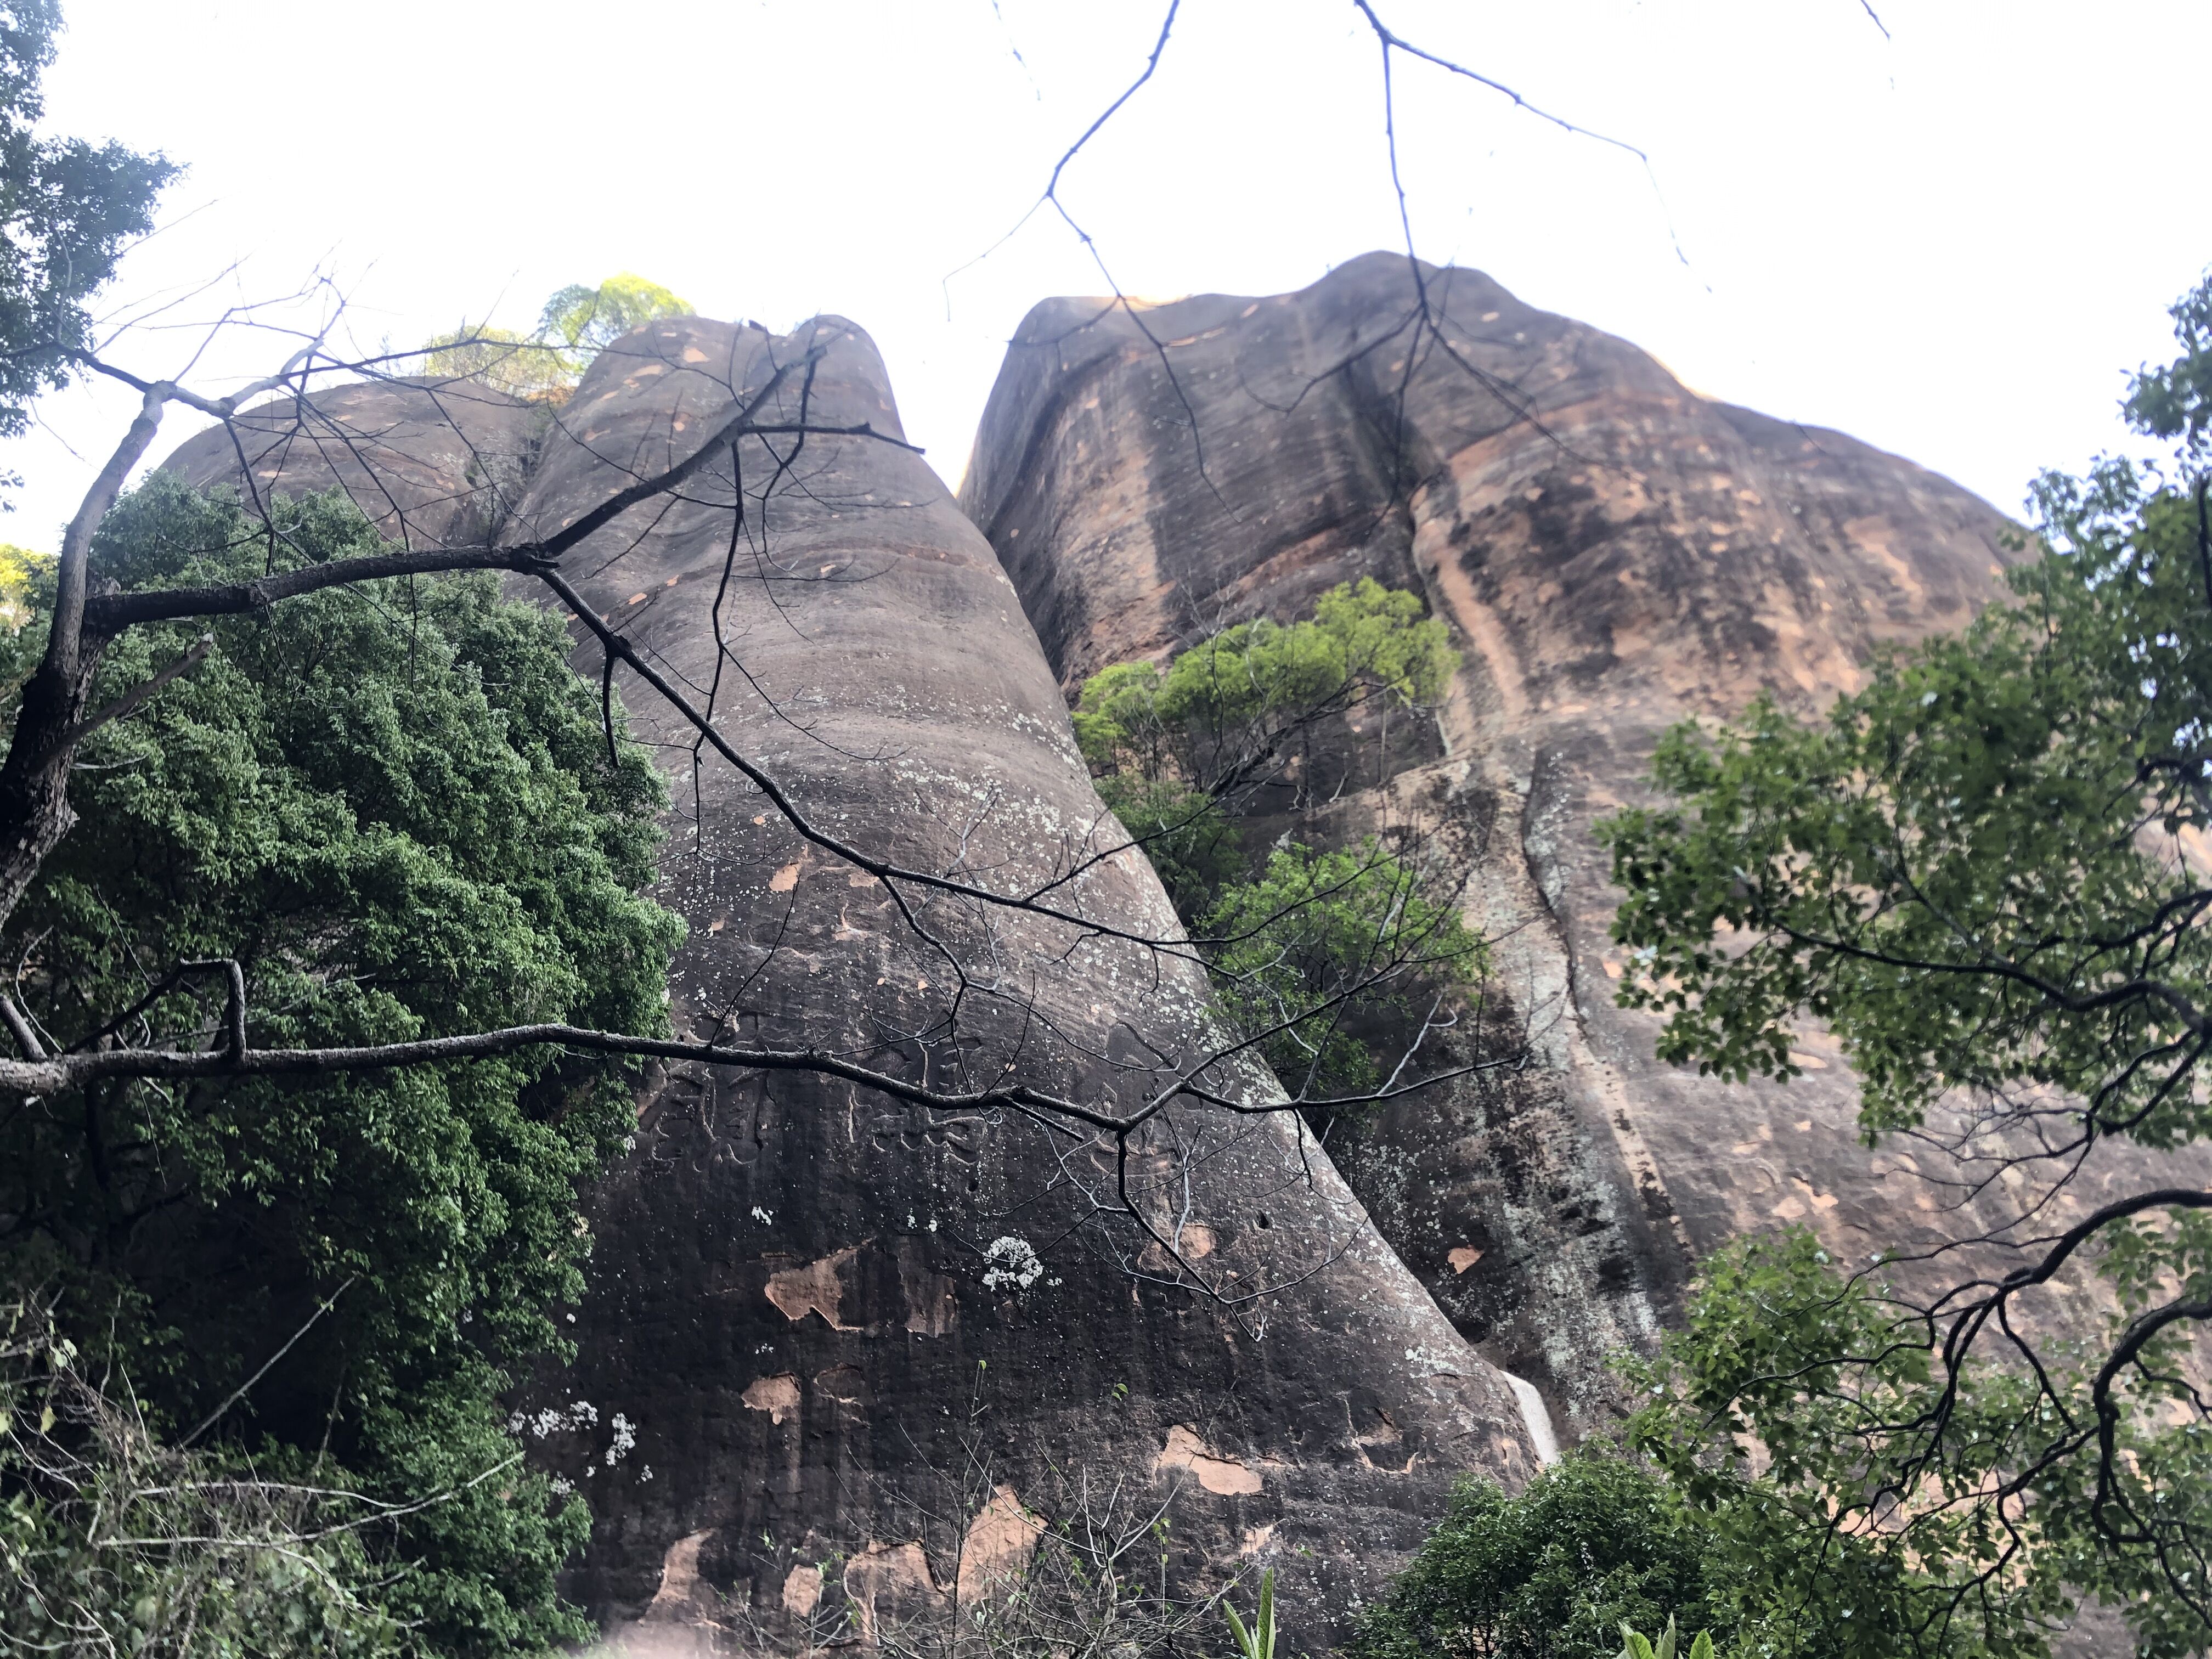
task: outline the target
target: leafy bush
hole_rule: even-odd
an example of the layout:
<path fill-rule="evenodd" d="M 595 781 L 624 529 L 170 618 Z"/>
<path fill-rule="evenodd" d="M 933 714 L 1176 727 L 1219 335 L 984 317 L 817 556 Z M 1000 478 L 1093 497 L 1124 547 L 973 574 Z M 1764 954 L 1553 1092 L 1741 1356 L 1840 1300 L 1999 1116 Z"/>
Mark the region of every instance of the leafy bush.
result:
<path fill-rule="evenodd" d="M 1637 1463 L 1584 1450 L 1543 1471 L 1516 1495 L 1479 1478 L 1461 1485 L 1443 1518 L 1409 1565 L 1364 1618 L 1351 1649 L 1357 1659 L 1426 1659 L 1438 1653 L 1470 1659 L 1613 1659 L 1622 1651 L 1623 1625 L 1656 1627 L 1683 1613 L 1700 1619 L 1720 1577 L 1711 1537 L 1702 1522 L 1657 1477 Z"/>
<path fill-rule="evenodd" d="M 385 1607 L 386 1572 L 374 1560 L 365 1534 L 389 1522 L 391 1507 L 326 1481 L 331 1472 L 304 1455 L 246 1458 L 166 1446 L 151 1431 L 136 1401 L 115 1395 L 84 1370 L 74 1345 L 53 1332 L 46 1306 L 33 1298 L 0 1301 L 0 1605 L 7 1650 L 161 1659 L 368 1656 L 400 1650 L 407 1633 Z"/>
<path fill-rule="evenodd" d="M 269 1046 L 369 1043 L 551 1018 L 648 1033 L 665 1027 L 665 969 L 682 924 L 639 892 L 653 877 L 661 786 L 641 748 L 603 732 L 597 690 L 573 674 L 558 620 L 499 598 L 493 577 L 345 586 L 212 625 L 213 647 L 197 668 L 89 741 L 70 792 L 79 818 L 0 937 L 24 1010 L 54 1050 L 106 1040 L 204 1048 L 224 1018 L 224 976 L 168 965 L 228 957 L 245 972 L 253 1041 Z M 533 1474 L 477 1479 L 517 1452 L 496 1396 L 515 1364 L 561 1346 L 553 1310 L 582 1291 L 578 1190 L 623 1143 L 635 1112 L 625 1066 L 540 1050 L 489 1060 L 318 1078 L 113 1083 L 14 1105 L 0 1122 L 0 1273 L 10 1286 L 53 1285 L 61 1330 L 96 1364 L 127 1376 L 157 1437 L 217 1414 L 208 1443 L 224 1457 L 326 1447 L 332 1480 L 392 1506 L 453 1494 L 381 1526 L 365 1544 L 395 1573 L 389 1603 L 425 1649 L 464 1654 L 568 1638 L 583 1628 L 555 1595 L 553 1571 L 583 1535 L 584 1515 Z M 371 526 L 343 495 L 282 503 L 268 538 L 228 498 L 200 496 L 160 472 L 112 513 L 95 548 L 95 580 L 206 580 L 382 550 Z M 186 648 L 191 628 L 136 628 L 109 648 L 95 703 L 139 684 Z M 40 622 L 0 641 L 0 675 L 14 683 L 43 646 Z M 225 1400 L 295 1333 L 297 1343 L 234 1405 Z"/>
<path fill-rule="evenodd" d="M 1320 727 L 1368 705 L 1414 708 L 1436 698 L 1458 664 L 1443 623 L 1424 616 L 1419 596 L 1364 579 L 1323 593 L 1311 618 L 1283 625 L 1264 619 L 1225 629 L 1161 665 L 1142 661 L 1115 665 L 1085 681 L 1072 720 L 1103 801 L 1146 853 L 1215 974 L 1224 1010 L 1260 1048 L 1294 1096 L 1352 1094 L 1383 1081 L 1393 1066 L 1381 1054 L 1411 1023 L 1416 1031 L 1440 995 L 1473 985 L 1482 969 L 1482 950 L 1455 914 L 1456 883 L 1437 884 L 1397 852 L 1371 839 L 1353 850 L 1318 853 L 1285 837 L 1255 870 L 1232 816 L 1263 785 L 1279 780 Z"/>
<path fill-rule="evenodd" d="M 2096 1531 L 2099 1475 L 2091 1459 L 2059 1458 L 2001 1512 L 1984 1498 L 2067 1432 L 2062 1411 L 2094 1424 L 2081 1376 L 2049 1372 L 2067 1391 L 2054 1408 L 2028 1370 L 1987 1365 L 1947 1370 L 1939 1359 L 1946 1328 L 1920 1320 L 1873 1278 L 1841 1273 L 1813 1234 L 1796 1228 L 1777 1237 L 1737 1241 L 1707 1258 L 1690 1294 L 1684 1331 L 1667 1336 L 1658 1358 L 1624 1367 L 1644 1406 L 1629 1425 L 1629 1439 L 1698 1510 L 1734 1566 L 1728 1616 L 1755 1653 L 1855 1659 L 1926 1654 L 1949 1659 L 2042 1659 L 2087 1586 L 2129 1612 L 2142 1659 L 2174 1659 L 2203 1651 L 2205 1627 L 2183 1599 L 2170 1595 L 2151 1553 L 2115 1551 Z M 2200 1432 L 2121 1418 L 2112 1424 L 2120 1469 L 2112 1486 L 2171 1524 L 2202 1523 L 2212 1464 Z M 1940 1422 L 1950 1449 L 1929 1458 L 1920 1437 Z"/>
<path fill-rule="evenodd" d="M 1201 915 L 1218 894 L 1246 868 L 1247 860 L 1234 823 L 1210 793 L 1169 777 L 1147 777 L 1137 773 L 1110 773 L 1094 780 L 1101 799 L 1113 811 L 1129 836 L 1144 848 L 1178 914 L 1191 919 Z"/>
<path fill-rule="evenodd" d="M 1176 656 L 1164 670 L 1144 661 L 1116 664 L 1085 681 L 1073 716 L 1079 743 L 1094 774 L 1175 781 L 1218 799 L 1232 799 L 1273 774 L 1292 745 L 1325 721 L 1370 704 L 1404 708 L 1428 703 L 1438 695 L 1458 664 L 1443 622 L 1423 617 L 1420 597 L 1364 579 L 1323 593 L 1312 618 L 1285 625 L 1263 619 L 1228 628 Z"/>
<path fill-rule="evenodd" d="M 1273 851 L 1257 878 L 1225 886 L 1199 926 L 1222 1002 L 1244 1035 L 1258 1037 L 1262 1052 L 1293 1097 L 1352 1094 L 1384 1085 L 1385 1054 L 1402 1052 L 1400 1033 L 1419 1025 L 1452 991 L 1470 988 L 1479 980 L 1486 958 L 1483 941 L 1467 928 L 1455 905 L 1425 897 L 1420 873 L 1370 837 L 1352 848 L 1321 853 L 1294 844 Z M 1389 1034 L 1380 1046 L 1369 1041 L 1379 1023 Z"/>

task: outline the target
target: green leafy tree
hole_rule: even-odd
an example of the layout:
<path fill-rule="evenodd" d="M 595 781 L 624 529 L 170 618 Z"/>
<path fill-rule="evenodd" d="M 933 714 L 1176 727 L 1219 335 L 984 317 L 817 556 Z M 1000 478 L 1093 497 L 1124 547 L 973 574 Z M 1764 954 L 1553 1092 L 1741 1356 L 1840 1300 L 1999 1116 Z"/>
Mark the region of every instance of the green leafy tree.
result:
<path fill-rule="evenodd" d="M 1147 661 L 1117 664 L 1085 681 L 1073 715 L 1079 745 L 1095 775 L 1175 785 L 1190 795 L 1233 807 L 1310 754 L 1310 741 L 1329 724 L 1361 709 L 1387 713 L 1433 702 L 1458 665 L 1444 623 L 1425 616 L 1419 596 L 1364 578 L 1324 592 L 1312 617 L 1285 625 L 1262 619 L 1223 629 L 1173 658 L 1164 670 Z"/>
<path fill-rule="evenodd" d="M 91 337 L 86 302 L 109 281 L 125 246 L 150 230 L 155 198 L 179 170 L 159 155 L 141 155 L 117 143 L 36 136 L 43 109 L 40 78 L 53 59 L 61 24 L 58 0 L 10 0 L 0 11 L 0 438 L 21 433 L 28 425 L 27 403 L 41 392 L 64 384 L 77 372 Z"/>
<path fill-rule="evenodd" d="M 2077 1590 L 2125 1607 L 2146 1656 L 2197 1651 L 2212 1634 L 2204 1572 L 2212 1543 L 2212 1421 L 2196 1385 L 2212 1302 L 2212 1194 L 2186 1183 L 2131 1192 L 2104 1184 L 2108 1148 L 2201 1146 L 2212 1128 L 2205 1059 L 2212 1037 L 2212 541 L 2203 464 L 2212 362 L 2212 279 L 2175 307 L 2183 356 L 2138 378 L 2127 408 L 2141 430 L 2177 440 L 2178 477 L 2109 460 L 2082 479 L 2046 474 L 2033 492 L 2045 556 L 2011 573 L 2012 595 L 1959 634 L 1875 662 L 1866 687 L 1808 726 L 1765 703 L 1717 734 L 1679 729 L 1659 749 L 1654 775 L 1677 805 L 1620 814 L 1603 828 L 1626 898 L 1614 932 L 1634 953 L 1622 1000 L 1665 1014 L 1661 1054 L 1726 1078 L 1791 1076 L 1795 1024 L 1818 1018 L 1840 1039 L 1862 1082 L 1865 1132 L 1945 1137 L 1971 1180 L 2026 1193 L 2021 1215 L 1972 1248 L 1838 1271 L 1809 1240 L 1747 1246 L 1710 1266 L 1686 1335 L 1670 1348 L 1643 1440 L 1684 1478 L 1709 1465 L 1749 1478 L 1741 1435 L 1775 1460 L 1754 1484 L 1802 1534 L 1801 1558 L 1864 1563 L 1802 1579 L 1796 1589 L 1833 1630 L 1884 1626 L 1848 1652 L 2035 1653 Z M 2117 1307 L 2104 1338 L 2081 1348 L 2042 1334 L 2036 1304 L 2046 1283 L 2094 1271 Z"/>
<path fill-rule="evenodd" d="M 1351 848 L 1319 852 L 1295 844 L 1273 850 L 1255 879 L 1228 884 L 1199 925 L 1220 1000 L 1243 1032 L 1254 1039 L 1294 1099 L 1352 1096 L 1394 1086 L 1418 1053 L 1431 1022 L 1449 1017 L 1449 1000 L 1477 985 L 1486 959 L 1482 940 L 1466 927 L 1455 904 L 1429 898 L 1421 872 L 1370 837 Z"/>
<path fill-rule="evenodd" d="M 565 392 L 574 385 L 578 373 L 569 353 L 538 340 L 528 339 L 515 331 L 484 325 L 465 325 L 452 331 L 434 337 L 423 345 L 422 374 L 441 380 L 474 380 L 512 396 L 533 399 Z"/>
<path fill-rule="evenodd" d="M 190 1654 L 340 1658 L 404 1651 L 410 1634 L 383 1603 L 386 1573 L 367 1541 L 386 1507 L 356 1492 L 324 1483 L 315 1458 L 243 1458 L 230 1449 L 178 1448 L 154 1435 L 130 1398 L 118 1396 L 52 1326 L 49 1309 L 33 1298 L 0 1300 L 0 1630 L 10 1650 L 155 1659 Z"/>
<path fill-rule="evenodd" d="M 560 343 L 580 367 L 628 332 L 653 319 L 694 315 L 691 305 L 665 288 L 627 271 L 610 277 L 595 287 L 570 284 L 549 298 L 541 314 L 539 337 Z"/>
<path fill-rule="evenodd" d="M 1623 1651 L 1623 1623 L 1656 1628 L 1681 1616 L 1696 1624 L 1725 1595 L 1726 1561 L 1705 1522 L 1648 1468 L 1620 1458 L 1583 1450 L 1545 1470 L 1516 1495 L 1486 1480 L 1468 1480 L 1455 1490 L 1445 1516 L 1407 1567 L 1364 1615 L 1351 1650 L 1357 1659 L 1425 1659 L 1439 1653 L 1458 1659 L 1613 1659 Z"/>
<path fill-rule="evenodd" d="M 565 629 L 542 611 L 500 600 L 490 574 L 389 579 L 325 589 L 267 611 L 137 628 L 110 646 L 94 695 L 102 700 L 152 683 L 164 663 L 197 664 L 87 740 L 70 790 L 78 820 L 0 932 L 21 1013 L 48 1054 L 119 1042 L 194 1049 L 234 1040 L 234 962 L 260 1041 L 273 1046 L 366 1045 L 544 1020 L 581 1021 L 648 1035 L 665 1030 L 665 970 L 681 923 L 638 892 L 653 877 L 661 786 L 641 748 L 603 732 L 599 693 L 568 668 Z M 0 1107 L 0 1263 L 14 1285 L 58 1286 L 63 1328 L 92 1358 L 126 1376 L 156 1425 L 239 1449 L 323 1447 L 361 1490 L 394 1504 L 431 1503 L 362 1535 L 392 1577 L 381 1603 L 438 1652 L 493 1652 L 582 1634 L 554 1592 L 553 1571 L 583 1537 L 583 1512 L 524 1471 L 497 1395 L 520 1363 L 561 1347 L 552 1311 L 582 1291 L 577 1190 L 623 1143 L 633 1111 L 623 1066 L 540 1047 L 460 1062 L 326 1076 L 107 1079 Z M 161 472 L 111 512 L 92 550 L 95 575 L 125 590 L 213 582 L 380 553 L 374 530 L 342 495 L 281 503 L 264 538 L 229 496 L 201 497 Z M 43 653 L 50 600 L 0 649 L 9 684 Z M 279 1365 L 255 1373 L 296 1332 Z"/>
<path fill-rule="evenodd" d="M 536 333 L 527 337 L 507 328 L 465 323 L 423 343 L 423 374 L 441 379 L 475 380 L 512 396 L 558 403 L 574 387 L 596 354 L 631 330 L 656 319 L 694 315 L 691 305 L 665 288 L 626 272 L 593 287 L 571 284 L 547 300 Z"/>
<path fill-rule="evenodd" d="M 1235 818 L 1258 793 L 1310 758 L 1315 737 L 1350 715 L 1419 708 L 1439 696 L 1459 661 L 1443 622 L 1425 616 L 1420 597 L 1364 579 L 1324 592 L 1312 617 L 1285 624 L 1264 619 L 1226 628 L 1160 665 L 1145 660 L 1115 665 L 1085 681 L 1073 717 L 1078 740 L 1103 799 L 1149 856 L 1213 973 L 1223 1006 L 1297 1099 L 1310 1100 L 1394 1086 L 1449 1001 L 1479 980 L 1484 953 L 1455 911 L 1456 887 L 1372 837 L 1354 848 L 1318 853 L 1285 837 L 1253 869 Z"/>

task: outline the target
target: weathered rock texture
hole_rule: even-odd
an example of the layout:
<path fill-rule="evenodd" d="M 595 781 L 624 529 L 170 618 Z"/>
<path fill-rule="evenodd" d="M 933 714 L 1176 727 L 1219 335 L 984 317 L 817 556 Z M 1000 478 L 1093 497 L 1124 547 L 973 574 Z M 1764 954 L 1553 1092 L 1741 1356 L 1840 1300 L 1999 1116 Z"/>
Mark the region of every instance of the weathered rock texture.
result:
<path fill-rule="evenodd" d="M 1443 343 L 1416 326 L 1415 286 L 1403 257 L 1370 254 L 1293 295 L 1193 297 L 1133 315 L 1097 300 L 1048 301 L 1024 321 L 989 404 L 961 499 L 1011 574 L 1066 691 L 1107 663 L 1167 652 L 1214 626 L 1262 614 L 1290 621 L 1329 585 L 1363 574 L 1421 592 L 1455 630 L 1465 663 L 1438 717 L 1444 755 L 1320 813 L 1314 833 L 1347 836 L 1389 822 L 1454 836 L 1476 865 L 1472 919 L 1501 938 L 1501 993 L 1534 1035 L 1534 1067 L 1398 1103 L 1332 1150 L 1385 1235 L 1484 1353 L 1540 1385 L 1570 1433 L 1603 1421 L 1613 1398 L 1602 1354 L 1652 1340 L 1698 1254 L 1744 1231 L 1804 1220 L 1848 1260 L 1964 1232 L 2000 1209 L 1953 1212 L 1908 1152 L 1857 1144 L 1856 1085 L 1832 1043 L 1808 1037 L 1802 1078 L 1786 1087 L 1725 1087 L 1656 1064 L 1651 1020 L 1613 1006 L 1621 962 L 1606 932 L 1616 902 L 1591 820 L 1643 793 L 1654 738 L 1684 717 L 1734 716 L 1762 690 L 1808 712 L 1856 684 L 1872 649 L 1963 623 L 2013 558 L 2000 515 L 1945 479 L 1850 439 L 1700 398 L 1633 345 L 1524 304 L 1477 272 L 1424 270 Z"/>
<path fill-rule="evenodd" d="M 1524 1475 L 1528 1442 L 1511 1392 L 1459 1335 L 1288 1121 L 1186 1112 L 1138 1150 L 1149 1209 L 1171 1224 L 1190 1180 L 1183 1250 L 1227 1288 L 1279 1286 L 1237 1317 L 1172 1284 L 1170 1264 L 1091 1210 L 1113 1166 L 1109 1151 L 1012 1119 L 943 1118 L 819 1079 L 672 1073 L 643 1096 L 635 1151 L 592 1195 L 593 1282 L 573 1327 L 581 1358 L 531 1401 L 570 1422 L 538 1450 L 591 1497 L 598 1522 L 574 1589 L 599 1615 L 645 1633 L 744 1630 L 807 1641 L 842 1589 L 862 1620 L 941 1613 L 983 1565 L 1022 1557 L 1037 1515 L 1067 1517 L 1085 1473 L 1146 1513 L 1170 1494 L 1182 1558 L 1280 1559 L 1304 1630 L 1322 1633 L 1418 1539 L 1459 1470 Z M 745 534 L 732 541 L 730 466 L 695 477 L 683 502 L 637 508 L 576 551 L 566 567 L 589 601 L 716 710 L 718 728 L 763 762 L 824 826 L 881 854 L 1011 890 L 1112 842 L 1073 743 L 1057 684 L 993 551 L 917 457 L 884 441 L 792 435 L 742 446 Z M 956 1012 L 946 958 L 905 923 L 881 884 L 802 843 L 765 799 L 710 755 L 694 771 L 690 730 L 641 687 L 629 689 L 635 724 L 664 748 L 674 799 L 662 894 L 690 922 L 674 1011 L 678 1029 L 846 1046 L 880 1065 L 949 1079 L 1010 1062 L 1036 1084 L 1102 1103 L 1138 1099 L 1160 1059 L 1196 1053 L 1211 1029 L 1196 983 L 1143 949 L 939 899 L 921 919 L 968 972 Z M 452 400 L 426 387 L 350 390 L 322 402 L 395 456 L 416 534 L 548 531 L 683 454 L 781 362 L 821 352 L 778 405 L 821 425 L 899 430 L 882 365 L 860 330 L 832 318 L 787 340 L 701 319 L 653 325 L 603 356 L 558 418 L 482 393 Z M 1174 921 L 1150 867 L 1123 854 L 1066 886 L 1059 901 L 1122 929 L 1168 933 Z M 295 441 L 247 458 L 262 489 L 348 484 L 368 511 L 398 522 L 356 456 Z M 228 445 L 210 435 L 172 462 L 202 483 L 236 478 Z M 962 1051 L 913 1037 L 957 1012 Z M 514 488 L 485 454 L 517 457 Z"/>

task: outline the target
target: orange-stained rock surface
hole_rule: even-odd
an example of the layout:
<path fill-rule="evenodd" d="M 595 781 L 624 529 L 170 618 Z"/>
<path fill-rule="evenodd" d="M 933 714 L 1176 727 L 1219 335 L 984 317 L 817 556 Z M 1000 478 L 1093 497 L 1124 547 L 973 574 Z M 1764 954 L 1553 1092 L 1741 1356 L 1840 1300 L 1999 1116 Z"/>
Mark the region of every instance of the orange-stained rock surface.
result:
<path fill-rule="evenodd" d="M 1699 1254 L 1734 1236 L 1793 1221 L 1811 1224 L 1844 1261 L 1960 1234 L 2002 1212 L 2004 1194 L 1956 1213 L 1925 1150 L 1857 1143 L 1856 1084 L 1832 1043 L 1810 1034 L 1789 1086 L 1726 1087 L 1655 1063 L 1653 1021 L 1613 1005 L 1622 959 L 1606 933 L 1616 900 L 1591 821 L 1644 793 L 1655 738 L 1676 720 L 1735 715 L 1761 691 L 1809 712 L 1856 685 L 1870 651 L 1963 624 L 2015 558 L 2003 517 L 1945 478 L 1848 437 L 1705 399 L 1627 342 L 1524 304 L 1479 272 L 1424 269 L 1441 340 L 1415 326 L 1415 288 L 1403 257 L 1375 253 L 1289 295 L 1193 297 L 1131 314 L 1096 299 L 1046 301 L 1023 322 L 989 404 L 961 497 L 1014 580 L 1066 692 L 1109 662 L 1165 653 L 1226 622 L 1301 617 L 1328 586 L 1364 574 L 1424 593 L 1464 653 L 1429 757 L 1322 811 L 1305 832 L 1328 840 L 1389 823 L 1418 825 L 1474 863 L 1469 917 L 1499 940 L 1498 1014 L 1526 1022 L 1534 1065 L 1394 1103 L 1367 1125 L 1339 1124 L 1331 1150 L 1387 1237 L 1485 1354 L 1539 1385 L 1569 1434 L 1602 1423 L 1616 1406 L 1602 1355 L 1652 1341 Z M 2061 1205 L 2096 1204 L 2145 1162 L 2118 1158 Z"/>

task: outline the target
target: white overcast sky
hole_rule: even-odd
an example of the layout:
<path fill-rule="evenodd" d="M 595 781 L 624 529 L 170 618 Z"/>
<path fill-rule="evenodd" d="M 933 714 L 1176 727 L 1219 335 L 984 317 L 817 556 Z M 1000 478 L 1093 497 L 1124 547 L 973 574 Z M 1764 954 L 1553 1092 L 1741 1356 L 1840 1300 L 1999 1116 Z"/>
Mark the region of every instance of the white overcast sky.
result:
<path fill-rule="evenodd" d="M 956 482 L 1007 337 L 1036 299 L 1102 286 L 1067 228 L 1043 216 L 976 264 L 1033 202 L 1055 158 L 1143 64 L 1165 0 L 672 0 L 640 7 L 479 0 L 68 0 L 68 32 L 47 86 L 52 129 L 161 149 L 191 170 L 167 198 L 164 232 L 132 254 L 111 301 L 141 301 L 239 270 L 178 316 L 286 292 L 319 269 L 343 286 L 357 343 L 409 344 L 465 319 L 528 326 L 548 291 L 629 269 L 669 285 L 705 313 L 785 326 L 821 310 L 860 321 L 884 349 L 908 433 Z M 2170 355 L 2166 307 L 2212 260 L 2212 227 L 2195 164 L 2212 13 L 2205 0 L 1875 0 L 1885 33 L 1856 0 L 1376 0 L 1396 31 L 1511 85 L 1548 109 L 1642 147 L 1653 165 L 1543 124 L 1491 92 L 1400 60 L 1401 132 L 1421 253 L 1486 270 L 1531 303 L 1583 319 L 1639 343 L 1700 392 L 1855 434 L 1935 467 L 2014 511 L 2030 475 L 2124 443 L 2114 409 L 2126 368 Z M 1187 0 L 1160 71 L 1072 167 L 1063 191 L 1129 293 L 1280 292 L 1399 236 L 1382 144 L 1376 50 L 1348 0 Z M 76 392 L 47 400 L 47 428 L 0 455 L 27 480 L 0 536 L 47 549 L 129 405 Z M 282 358 L 278 342 L 242 336 L 204 363 L 208 386 Z M 136 368 L 174 368 L 185 337 L 152 333 L 122 348 Z"/>

